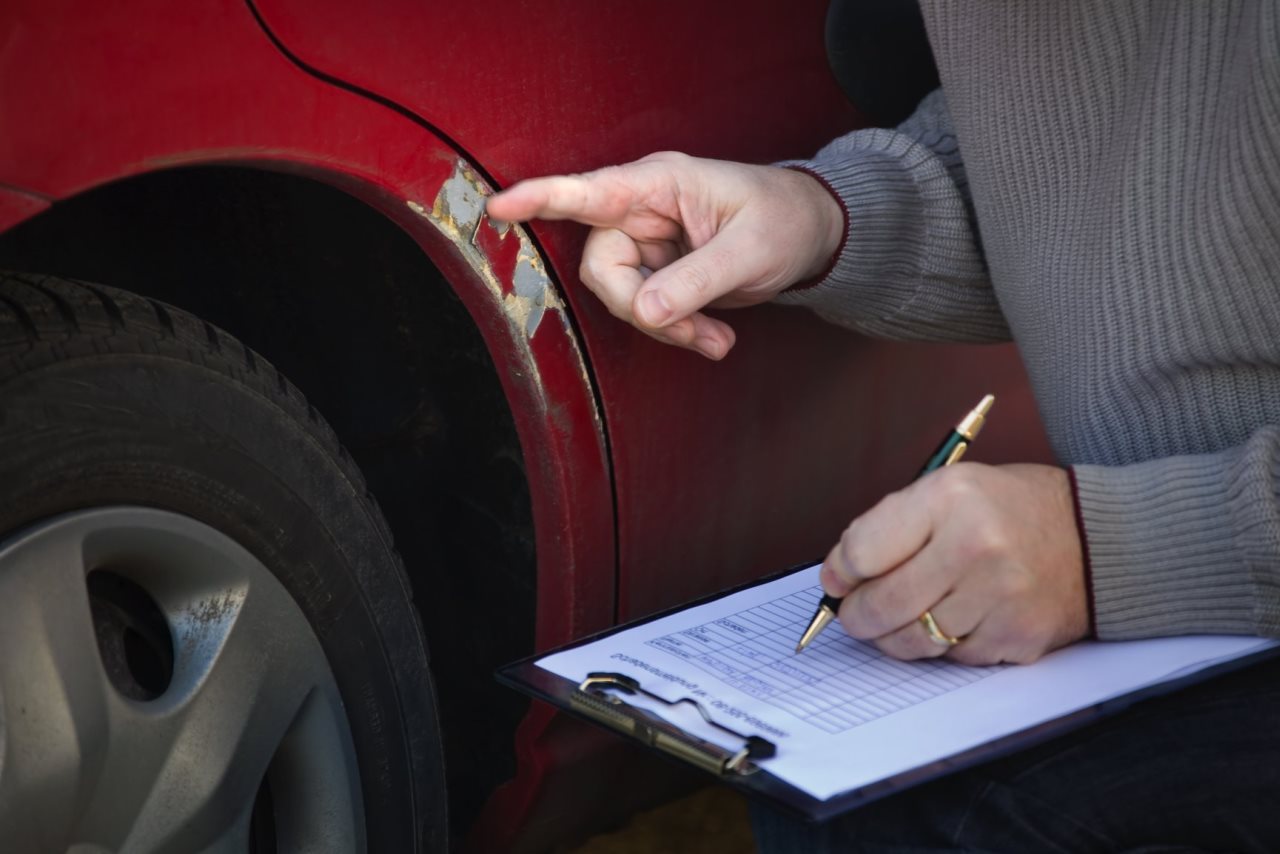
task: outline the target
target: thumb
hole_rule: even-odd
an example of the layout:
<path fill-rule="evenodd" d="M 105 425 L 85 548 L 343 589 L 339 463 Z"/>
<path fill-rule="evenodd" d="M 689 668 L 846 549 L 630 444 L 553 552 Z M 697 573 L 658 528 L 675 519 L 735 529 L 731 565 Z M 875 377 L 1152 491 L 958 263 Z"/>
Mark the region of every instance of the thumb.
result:
<path fill-rule="evenodd" d="M 721 232 L 700 248 L 653 272 L 633 299 L 632 314 L 642 325 L 652 328 L 663 328 L 687 317 L 724 295 L 758 280 L 761 270 L 753 261 L 754 254 L 741 238 Z"/>

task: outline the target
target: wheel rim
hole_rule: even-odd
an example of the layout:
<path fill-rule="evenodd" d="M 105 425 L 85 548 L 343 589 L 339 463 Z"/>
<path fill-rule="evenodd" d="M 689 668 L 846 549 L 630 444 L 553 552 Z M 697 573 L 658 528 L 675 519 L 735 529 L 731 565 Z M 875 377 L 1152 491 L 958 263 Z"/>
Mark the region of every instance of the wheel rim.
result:
<path fill-rule="evenodd" d="M 318 640 L 298 605 L 268 569 L 224 534 L 184 516 L 146 508 L 122 507 L 89 510 L 58 517 L 0 543 L 0 839 L 29 841 L 32 850 L 198 852 L 363 852 L 363 811 L 353 743 L 334 678 Z M 270 827 L 268 844 L 262 846 L 264 817 Z M 266 780 L 270 797 L 260 798 Z"/>

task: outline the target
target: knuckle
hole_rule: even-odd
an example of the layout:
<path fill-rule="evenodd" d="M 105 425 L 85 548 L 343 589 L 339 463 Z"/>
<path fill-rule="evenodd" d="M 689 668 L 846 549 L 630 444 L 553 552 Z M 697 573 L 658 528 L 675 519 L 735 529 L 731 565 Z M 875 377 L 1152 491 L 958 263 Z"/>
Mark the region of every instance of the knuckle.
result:
<path fill-rule="evenodd" d="M 708 293 L 711 289 L 713 282 L 713 278 L 711 274 L 705 267 L 692 264 L 687 264 L 678 268 L 675 272 L 676 279 L 684 289 L 690 293 L 700 297 Z"/>
<path fill-rule="evenodd" d="M 863 634 L 875 636 L 886 634 L 910 627 L 915 617 L 906 591 L 891 578 L 878 578 L 863 584 L 852 594 L 854 603 L 852 618 L 858 623 Z"/>
<path fill-rule="evenodd" d="M 888 631 L 898 627 L 905 607 L 904 598 L 894 584 L 886 583 L 889 579 L 881 579 L 864 585 L 866 592 L 865 598 L 868 621 L 882 631 Z"/>
<path fill-rule="evenodd" d="M 1007 555 L 1011 549 L 1010 537 L 1003 527 L 988 521 L 983 521 L 969 528 L 958 548 L 961 558 L 969 562 L 989 562 Z"/>
<path fill-rule="evenodd" d="M 1033 592 L 1034 582 L 1028 573 L 1012 569 L 998 573 L 993 580 L 996 590 L 996 595 L 1002 600 L 1021 600 L 1026 598 Z M 1013 624 L 1019 624 L 1032 619 L 1031 615 L 1025 611 L 1020 611 L 1010 618 Z"/>
<path fill-rule="evenodd" d="M 690 156 L 682 152 L 667 150 L 662 150 L 650 154 L 644 157 L 640 158 L 640 162 L 652 162 L 665 163 L 675 165 L 684 163 L 693 159 Z"/>
<path fill-rule="evenodd" d="M 663 339 L 680 346 L 689 347 L 693 345 L 697 334 L 692 324 L 687 322 L 679 322 L 655 331 Z"/>
<path fill-rule="evenodd" d="M 980 666 L 998 663 L 998 661 L 991 658 L 987 650 L 983 647 L 964 642 L 947 651 L 947 657 L 959 664 L 970 666 Z"/>
<path fill-rule="evenodd" d="M 904 660 L 909 660 L 915 657 L 908 648 L 904 647 L 902 639 L 894 635 L 877 638 L 872 641 L 873 645 L 884 654 L 897 659 Z"/>
<path fill-rule="evenodd" d="M 609 301 L 604 301 L 607 310 L 613 317 L 623 322 L 634 325 L 633 319 L 628 310 L 624 307 L 618 306 Z"/>
<path fill-rule="evenodd" d="M 888 655 L 901 660 L 916 660 L 936 657 L 946 651 L 932 643 L 926 638 L 919 637 L 908 631 L 899 631 L 876 640 L 875 645 Z"/>
<path fill-rule="evenodd" d="M 860 633 L 864 635 L 878 636 L 886 631 L 883 608 L 873 586 L 864 585 L 851 595 L 853 600 L 851 611 L 851 618 L 858 627 Z"/>
<path fill-rule="evenodd" d="M 842 535 L 838 549 L 840 560 L 838 572 L 844 579 L 852 583 L 862 579 L 858 567 L 865 565 L 864 542 L 857 530 L 855 522 L 848 527 Z"/>
<path fill-rule="evenodd" d="M 962 464 L 940 469 L 932 480 L 932 489 L 937 499 L 947 504 L 958 503 L 969 503 L 980 495 L 981 491 L 975 466 Z"/>
<path fill-rule="evenodd" d="M 921 654 L 916 658 L 940 658 L 945 656 L 950 651 L 951 647 L 947 647 L 941 646 L 927 639 L 921 642 Z"/>
<path fill-rule="evenodd" d="M 871 637 L 862 631 L 851 616 L 853 609 L 842 606 L 839 611 L 837 617 L 843 628 L 850 637 L 861 640 L 871 640 Z"/>
<path fill-rule="evenodd" d="M 1007 573 L 1006 586 L 1006 593 L 1010 598 L 1025 599 L 1032 595 L 1036 586 L 1034 578 L 1030 573 L 1020 570 Z M 1020 619 L 1031 619 L 1031 614 L 1024 612 Z"/>
<path fill-rule="evenodd" d="M 595 257 L 588 254 L 584 254 L 579 267 L 579 276 L 580 280 L 594 291 L 600 285 L 599 265 Z"/>
<path fill-rule="evenodd" d="M 577 210 L 585 209 L 590 203 L 592 182 L 602 173 L 585 173 L 583 174 L 575 174 L 567 176 L 565 199 L 571 208 Z"/>
<path fill-rule="evenodd" d="M 840 608 L 839 617 L 842 624 L 849 635 L 855 638 L 867 640 L 881 636 L 883 632 L 874 627 L 863 610 L 865 606 L 861 601 L 863 597 L 862 591 L 859 587 L 847 595 L 844 600 L 845 604 Z"/>
<path fill-rule="evenodd" d="M 877 503 L 879 508 L 883 508 L 885 512 L 894 515 L 899 514 L 909 505 L 911 498 L 907 490 L 897 490 L 886 495 Z"/>

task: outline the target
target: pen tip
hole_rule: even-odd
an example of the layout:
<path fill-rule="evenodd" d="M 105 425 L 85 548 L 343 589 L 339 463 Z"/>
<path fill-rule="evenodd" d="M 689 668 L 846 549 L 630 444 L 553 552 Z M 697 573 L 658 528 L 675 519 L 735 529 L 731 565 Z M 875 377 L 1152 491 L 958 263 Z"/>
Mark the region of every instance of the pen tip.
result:
<path fill-rule="evenodd" d="M 987 394 L 981 401 L 976 408 L 976 409 L 981 415 L 986 416 L 989 412 L 995 400 L 995 396 L 991 394 Z"/>

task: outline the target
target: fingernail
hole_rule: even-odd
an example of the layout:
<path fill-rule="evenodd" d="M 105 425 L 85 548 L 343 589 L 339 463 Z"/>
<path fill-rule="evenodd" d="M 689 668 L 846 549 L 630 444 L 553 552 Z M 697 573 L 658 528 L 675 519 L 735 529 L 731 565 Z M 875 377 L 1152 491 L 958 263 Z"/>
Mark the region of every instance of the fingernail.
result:
<path fill-rule="evenodd" d="M 658 326 L 670 317 L 671 310 L 661 292 L 657 288 L 641 294 L 638 307 L 641 320 L 649 326 Z"/>
<path fill-rule="evenodd" d="M 720 359 L 723 354 L 720 342 L 713 338 L 705 336 L 696 338 L 695 343 L 696 348 L 705 355 L 714 360 Z"/>
<path fill-rule="evenodd" d="M 824 563 L 820 575 L 820 584 L 826 594 L 838 598 L 842 598 L 852 590 L 852 586 L 842 578 L 832 569 Z"/>

